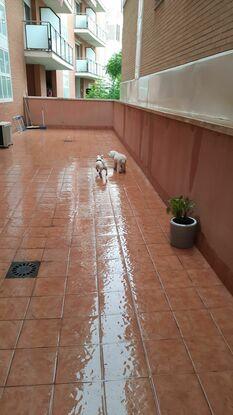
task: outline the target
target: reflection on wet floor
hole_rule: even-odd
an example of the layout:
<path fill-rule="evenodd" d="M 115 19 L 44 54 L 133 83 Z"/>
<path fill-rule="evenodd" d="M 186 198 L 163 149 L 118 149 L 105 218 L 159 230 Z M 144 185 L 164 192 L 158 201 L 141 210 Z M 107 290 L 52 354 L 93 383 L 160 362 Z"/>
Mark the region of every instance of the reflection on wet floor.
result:
<path fill-rule="evenodd" d="M 13 147 L 0 152 L 0 393 L 0 415 L 75 415 L 182 415 L 231 415 L 233 406 L 233 299 L 196 248 L 185 251 L 172 248 L 168 240 L 169 221 L 163 203 L 135 162 L 129 157 L 126 175 L 113 173 L 112 160 L 107 158 L 109 177 L 107 184 L 96 177 L 95 160 L 97 154 L 107 154 L 112 149 L 126 152 L 112 131 L 98 131 L 49 130 L 28 132 L 15 136 Z M 37 279 L 4 280 L 4 276 L 13 260 L 42 260 Z M 63 141 L 68 135 L 73 139 L 68 143 Z"/>

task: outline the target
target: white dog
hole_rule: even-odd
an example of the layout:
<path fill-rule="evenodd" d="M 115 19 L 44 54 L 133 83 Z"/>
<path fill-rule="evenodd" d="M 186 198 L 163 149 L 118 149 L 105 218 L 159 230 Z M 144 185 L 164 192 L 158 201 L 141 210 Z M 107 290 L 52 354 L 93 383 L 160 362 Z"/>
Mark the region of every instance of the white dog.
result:
<path fill-rule="evenodd" d="M 114 162 L 114 169 L 116 172 L 118 167 L 119 174 L 120 173 L 125 173 L 126 171 L 126 167 L 127 157 L 123 154 L 116 151 L 110 151 L 109 153 L 109 157 L 113 158 Z"/>
<path fill-rule="evenodd" d="M 105 161 L 103 157 L 103 155 L 97 155 L 96 162 L 96 168 L 98 175 L 99 173 L 100 178 L 102 178 L 102 175 L 103 169 L 106 173 L 106 178 L 108 174 L 107 167 Z"/>

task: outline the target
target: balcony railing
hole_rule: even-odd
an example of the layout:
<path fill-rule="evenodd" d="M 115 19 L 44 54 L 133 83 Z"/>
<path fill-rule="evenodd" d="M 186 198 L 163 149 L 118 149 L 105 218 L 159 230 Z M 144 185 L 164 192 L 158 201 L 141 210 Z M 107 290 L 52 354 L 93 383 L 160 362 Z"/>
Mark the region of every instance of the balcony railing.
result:
<path fill-rule="evenodd" d="M 65 61 L 69 64 L 73 66 L 73 49 L 63 37 L 56 30 L 51 24 L 50 22 L 46 22 L 42 21 L 38 22 L 32 21 L 24 21 L 25 43 L 25 49 L 30 51 L 33 50 L 38 50 L 52 52 Z"/>
<path fill-rule="evenodd" d="M 100 77 L 101 78 L 105 76 L 105 71 L 104 67 L 95 61 L 88 59 L 84 59 L 80 58 L 76 60 L 76 71 L 78 74 L 87 73 L 96 77 Z"/>
<path fill-rule="evenodd" d="M 106 34 L 105 32 L 89 15 L 85 14 L 78 14 L 76 15 L 75 24 L 75 28 L 78 29 L 87 29 L 104 43 L 106 42 Z"/>

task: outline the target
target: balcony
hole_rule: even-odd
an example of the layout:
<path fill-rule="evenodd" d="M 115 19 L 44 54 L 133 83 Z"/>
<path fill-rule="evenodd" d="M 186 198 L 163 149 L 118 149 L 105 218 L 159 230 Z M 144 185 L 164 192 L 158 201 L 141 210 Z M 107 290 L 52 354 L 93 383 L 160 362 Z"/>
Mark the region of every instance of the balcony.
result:
<path fill-rule="evenodd" d="M 100 0 L 87 0 L 86 2 L 94 11 L 99 12 L 104 12 L 106 11 L 105 7 Z"/>
<path fill-rule="evenodd" d="M 56 13 L 65 14 L 72 14 L 73 10 L 73 0 L 44 0 L 44 3 L 49 7 Z"/>
<path fill-rule="evenodd" d="M 74 32 L 83 40 L 89 44 L 95 47 L 105 47 L 106 43 L 106 35 L 104 31 L 91 17 L 86 14 L 77 14 L 75 20 L 75 25 Z"/>
<path fill-rule="evenodd" d="M 38 22 L 26 21 L 24 24 L 25 48 L 25 52 L 24 52 L 27 64 L 39 64 L 45 66 L 45 70 L 73 70 L 73 48 L 68 43 L 54 28 L 49 22 Z"/>
<path fill-rule="evenodd" d="M 76 76 L 81 78 L 92 79 L 99 79 L 103 78 L 105 74 L 105 70 L 104 67 L 96 62 L 89 59 L 80 59 L 76 60 Z"/>

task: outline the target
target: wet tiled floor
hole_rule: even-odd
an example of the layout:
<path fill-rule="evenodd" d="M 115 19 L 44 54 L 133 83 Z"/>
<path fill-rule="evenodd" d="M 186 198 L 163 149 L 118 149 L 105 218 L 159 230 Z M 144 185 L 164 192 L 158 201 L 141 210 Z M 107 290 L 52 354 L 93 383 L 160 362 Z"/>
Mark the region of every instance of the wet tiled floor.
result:
<path fill-rule="evenodd" d="M 95 155 L 106 154 L 112 149 L 125 151 L 112 131 L 100 131 L 47 130 L 23 133 L 15 136 L 15 145 L 9 149 L 0 151 L 0 373 L 0 415 L 157 415 L 233 415 L 233 300 L 197 249 L 185 251 L 173 249 L 168 240 L 169 221 L 163 204 L 137 165 L 129 157 L 127 173 L 123 175 L 113 173 L 112 163 L 108 158 L 109 178 L 107 184 L 95 176 Z M 38 276 L 34 279 L 3 279 L 12 260 L 42 260 Z"/>

